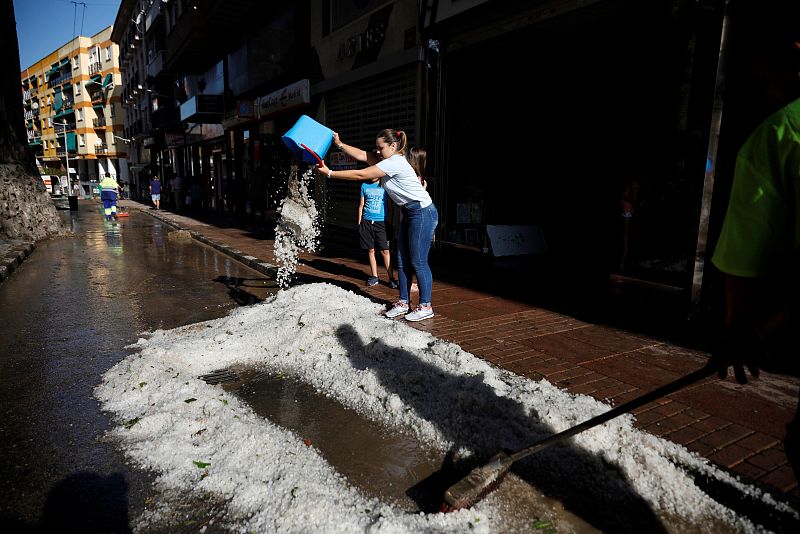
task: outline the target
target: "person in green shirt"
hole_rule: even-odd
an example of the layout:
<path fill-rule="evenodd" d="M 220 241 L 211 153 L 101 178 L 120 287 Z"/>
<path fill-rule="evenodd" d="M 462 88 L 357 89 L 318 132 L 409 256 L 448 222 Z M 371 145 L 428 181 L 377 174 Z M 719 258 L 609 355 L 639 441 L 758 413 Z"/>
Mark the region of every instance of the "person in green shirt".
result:
<path fill-rule="evenodd" d="M 724 331 L 720 342 L 713 352 L 710 363 L 718 368 L 720 377 L 726 377 L 731 366 L 738 383 L 747 383 L 746 368 L 754 378 L 761 371 L 800 376 L 800 322 L 798 315 L 800 276 L 800 23 L 800 7 L 797 2 L 780 2 L 771 0 L 743 1 L 739 3 L 755 10 L 734 10 L 734 15 L 744 28 L 754 28 L 751 35 L 746 29 L 740 39 L 750 52 L 749 62 L 756 79 L 763 82 L 767 118 L 753 131 L 738 152 L 729 202 L 718 241 L 711 262 L 723 273 L 725 285 Z M 788 426 L 783 448 L 796 476 L 800 478 L 800 411 L 796 412 Z"/>
<path fill-rule="evenodd" d="M 748 24 L 758 24 L 757 35 L 749 35 L 750 61 L 754 73 L 764 84 L 764 95 L 772 112 L 751 134 L 740 149 L 736 161 L 730 199 L 712 261 L 725 277 L 725 319 L 727 346 L 717 349 L 726 357 L 720 362 L 732 364 L 737 381 L 746 383 L 745 366 L 755 375 L 765 362 L 768 337 L 772 342 L 772 365 L 791 365 L 788 361 L 778 361 L 786 349 L 774 344 L 790 342 L 784 334 L 790 321 L 797 318 L 798 252 L 800 248 L 800 75 L 800 26 L 789 11 L 800 11 L 796 6 L 771 10 L 773 2 L 765 0 L 754 12 L 734 12 L 740 19 L 746 15 Z"/>

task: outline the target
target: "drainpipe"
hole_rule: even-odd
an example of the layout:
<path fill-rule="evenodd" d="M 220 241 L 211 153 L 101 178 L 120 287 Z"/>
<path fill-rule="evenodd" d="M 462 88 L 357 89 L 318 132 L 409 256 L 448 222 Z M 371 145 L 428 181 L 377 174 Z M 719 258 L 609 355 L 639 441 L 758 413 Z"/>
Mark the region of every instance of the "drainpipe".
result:
<path fill-rule="evenodd" d="M 712 108 L 705 174 L 700 213 L 691 290 L 690 315 L 697 314 L 703 280 L 707 246 L 707 242 L 717 158 L 718 147 L 724 100 L 725 78 L 725 66 L 727 59 L 727 49 L 730 20 L 730 8 L 732 0 L 725 0 L 719 51 L 713 107 Z"/>

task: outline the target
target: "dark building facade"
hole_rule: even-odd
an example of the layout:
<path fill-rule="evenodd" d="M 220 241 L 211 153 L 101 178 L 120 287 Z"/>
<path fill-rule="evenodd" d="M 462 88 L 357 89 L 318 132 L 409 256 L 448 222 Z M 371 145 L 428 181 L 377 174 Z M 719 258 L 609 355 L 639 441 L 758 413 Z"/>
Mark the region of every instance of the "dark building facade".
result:
<path fill-rule="evenodd" d="M 429 189 L 441 213 L 435 246 L 497 255 L 501 248 L 547 256 L 553 271 L 574 282 L 575 298 L 598 298 L 612 276 L 647 281 L 685 294 L 688 307 L 702 281 L 705 250 L 713 245 L 738 140 L 725 141 L 719 119 L 722 38 L 726 13 L 724 0 L 441 0 L 262 2 L 247 0 L 130 0 L 122 2 L 113 34 L 120 44 L 127 134 L 133 140 L 131 167 L 202 184 L 202 209 L 219 210 L 269 222 L 282 195 L 291 156 L 279 138 L 305 113 L 338 132 L 347 143 L 370 149 L 382 128 L 405 130 L 411 144 L 427 148 Z M 355 236 L 357 184 L 316 179 L 316 194 L 326 229 Z M 623 202 L 635 190 L 624 259 Z M 334 148 L 327 157 L 332 169 L 355 166 Z M 734 104 L 725 110 L 728 129 L 748 112 Z M 717 177 L 716 199 L 710 204 L 706 194 Z"/>

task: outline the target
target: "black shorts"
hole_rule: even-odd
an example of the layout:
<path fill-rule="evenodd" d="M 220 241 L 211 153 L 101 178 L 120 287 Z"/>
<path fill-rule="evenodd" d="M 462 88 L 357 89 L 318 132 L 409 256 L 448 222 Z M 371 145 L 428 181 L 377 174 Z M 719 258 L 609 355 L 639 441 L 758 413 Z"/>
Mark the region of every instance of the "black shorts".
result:
<path fill-rule="evenodd" d="M 359 232 L 361 248 L 367 250 L 376 248 L 382 250 L 388 250 L 390 247 L 387 236 L 385 222 L 381 221 L 370 221 L 362 218 L 361 224 L 359 226 Z"/>

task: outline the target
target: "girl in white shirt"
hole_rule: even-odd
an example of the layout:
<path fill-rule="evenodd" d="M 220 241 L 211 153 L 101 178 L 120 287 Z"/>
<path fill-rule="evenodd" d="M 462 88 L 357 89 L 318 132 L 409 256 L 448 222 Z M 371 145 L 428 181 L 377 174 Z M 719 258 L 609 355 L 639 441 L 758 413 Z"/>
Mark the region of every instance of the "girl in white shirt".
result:
<path fill-rule="evenodd" d="M 334 132 L 334 142 L 338 148 L 351 157 L 370 166 L 362 169 L 332 171 L 323 163 L 317 167 L 319 171 L 330 178 L 357 181 L 381 180 L 381 185 L 395 204 L 399 205 L 403 215 L 398 238 L 398 271 L 400 298 L 386 314 L 389 318 L 404 315 L 408 321 L 420 321 L 434 316 L 431 301 L 432 276 L 428 261 L 428 254 L 438 220 L 438 212 L 430 196 L 421 183 L 416 172 L 406 159 L 407 139 L 405 132 L 388 129 L 379 133 L 376 139 L 376 152 L 370 152 L 342 143 L 339 138 L 338 133 Z M 410 313 L 410 290 L 412 278 L 416 273 L 419 290 L 419 305 Z"/>

